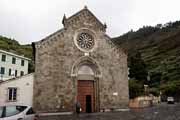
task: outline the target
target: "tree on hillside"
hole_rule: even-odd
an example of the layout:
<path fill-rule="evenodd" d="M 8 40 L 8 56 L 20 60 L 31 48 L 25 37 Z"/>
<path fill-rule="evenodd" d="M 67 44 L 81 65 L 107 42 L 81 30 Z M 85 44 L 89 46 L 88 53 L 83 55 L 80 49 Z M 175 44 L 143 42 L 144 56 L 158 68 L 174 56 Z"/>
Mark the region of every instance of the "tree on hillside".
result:
<path fill-rule="evenodd" d="M 129 62 L 129 77 L 132 78 L 133 78 L 144 83 L 145 84 L 147 84 L 147 77 L 148 73 L 146 69 L 146 65 L 141 56 L 141 53 L 140 52 L 136 52 L 135 55 L 131 56 Z"/>
<path fill-rule="evenodd" d="M 174 80 L 176 81 L 172 81 L 162 85 L 160 89 L 161 89 L 163 95 L 168 96 L 172 96 L 179 100 L 180 100 L 180 91 L 179 93 L 180 89 L 180 80 Z"/>
<path fill-rule="evenodd" d="M 144 94 L 144 90 L 143 83 L 139 82 L 138 80 L 130 79 L 129 82 L 129 95 L 130 99 L 132 99 L 136 97 L 140 96 Z"/>

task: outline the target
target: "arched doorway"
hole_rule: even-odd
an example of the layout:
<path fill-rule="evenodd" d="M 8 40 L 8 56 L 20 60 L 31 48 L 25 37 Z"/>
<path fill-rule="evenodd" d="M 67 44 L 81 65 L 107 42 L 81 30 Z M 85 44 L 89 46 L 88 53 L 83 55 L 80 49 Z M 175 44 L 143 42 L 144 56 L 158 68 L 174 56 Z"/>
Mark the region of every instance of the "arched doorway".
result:
<path fill-rule="evenodd" d="M 73 76 L 75 83 L 75 87 L 76 91 L 75 100 L 76 103 L 79 102 L 81 106 L 82 112 L 89 112 L 87 113 L 94 112 L 98 112 L 99 110 L 99 79 L 101 75 L 101 73 L 98 64 L 92 58 L 88 57 L 83 57 L 77 61 L 73 66 L 71 74 Z"/>
<path fill-rule="evenodd" d="M 94 108 L 95 108 L 94 104 L 95 100 L 95 96 L 94 81 L 94 73 L 92 69 L 88 66 L 87 65 L 83 65 L 79 68 L 78 72 L 77 89 L 77 102 L 79 102 L 81 106 L 82 112 L 85 112 L 90 113 L 95 111 Z"/>

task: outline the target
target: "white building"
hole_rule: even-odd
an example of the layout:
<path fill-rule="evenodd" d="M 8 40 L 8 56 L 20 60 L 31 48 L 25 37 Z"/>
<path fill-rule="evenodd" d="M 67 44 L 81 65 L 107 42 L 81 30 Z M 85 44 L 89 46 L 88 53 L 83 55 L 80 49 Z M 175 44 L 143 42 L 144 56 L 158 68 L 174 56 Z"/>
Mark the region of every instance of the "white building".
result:
<path fill-rule="evenodd" d="M 4 81 L 0 83 L 0 105 L 7 104 L 21 104 L 28 105 L 32 106 L 33 94 L 33 83 L 34 77 L 33 72 L 32 74 L 28 74 L 20 77 L 18 77 Z"/>
<path fill-rule="evenodd" d="M 0 50 L 0 80 L 5 80 L 16 77 L 26 75 L 24 74 L 28 74 L 28 63 L 30 60 L 30 59 L 23 56 L 20 56 L 16 54 L 12 53 L 2 50 Z"/>

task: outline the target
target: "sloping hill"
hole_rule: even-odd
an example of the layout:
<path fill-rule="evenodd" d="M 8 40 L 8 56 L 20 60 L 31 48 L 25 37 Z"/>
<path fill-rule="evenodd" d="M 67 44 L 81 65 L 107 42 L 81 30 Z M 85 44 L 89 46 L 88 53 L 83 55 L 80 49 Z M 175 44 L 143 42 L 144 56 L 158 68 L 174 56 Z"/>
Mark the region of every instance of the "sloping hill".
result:
<path fill-rule="evenodd" d="M 128 51 L 129 56 L 133 55 L 135 51 L 139 51 L 141 54 L 143 59 L 146 63 L 148 71 L 151 72 L 159 72 L 163 73 L 164 77 L 169 80 L 180 80 L 180 69 L 180 22 L 176 22 L 164 27 L 161 28 L 157 27 L 144 27 L 135 32 L 131 31 L 119 37 L 112 39 L 121 47 L 122 47 Z"/>
<path fill-rule="evenodd" d="M 176 83 L 176 81 L 180 82 L 180 21 L 175 21 L 177 22 L 171 23 L 171 22 L 164 25 L 158 25 L 154 27 L 150 26 L 145 26 L 136 31 L 131 31 L 119 37 L 115 38 L 113 38 L 113 41 L 121 47 L 125 49 L 128 53 L 129 58 L 138 52 L 140 52 L 143 59 L 147 67 L 147 71 L 148 71 L 151 77 L 151 81 L 149 82 L 153 85 L 150 87 L 158 88 L 161 87 L 163 88 L 171 83 Z M 154 84 L 157 86 L 153 86 Z M 129 62 L 130 64 L 130 59 Z"/>

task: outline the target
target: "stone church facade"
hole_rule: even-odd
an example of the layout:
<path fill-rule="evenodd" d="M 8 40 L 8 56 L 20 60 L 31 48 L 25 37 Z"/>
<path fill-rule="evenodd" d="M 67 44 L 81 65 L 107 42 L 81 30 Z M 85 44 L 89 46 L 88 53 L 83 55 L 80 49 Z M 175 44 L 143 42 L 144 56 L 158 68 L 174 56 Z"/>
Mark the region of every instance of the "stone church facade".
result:
<path fill-rule="evenodd" d="M 86 6 L 85 8 L 80 11 L 72 16 L 68 18 L 64 17 L 62 21 L 64 27 L 56 32 L 41 40 L 32 44 L 34 52 L 35 60 L 34 90 L 34 96 L 33 105 L 36 110 L 40 112 L 50 112 L 71 111 L 71 112 L 76 110 L 76 103 L 79 103 L 81 106 L 82 112 L 98 112 L 107 109 L 112 109 L 127 108 L 129 99 L 128 86 L 128 77 L 127 60 L 127 56 L 124 51 L 117 47 L 106 33 L 106 25 L 101 23 L 92 13 Z"/>

